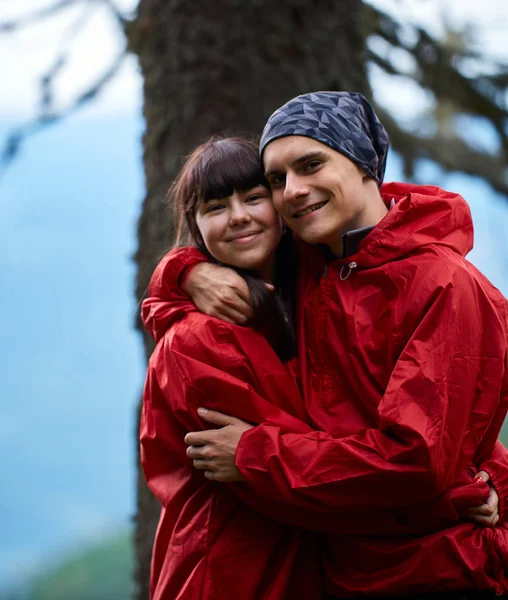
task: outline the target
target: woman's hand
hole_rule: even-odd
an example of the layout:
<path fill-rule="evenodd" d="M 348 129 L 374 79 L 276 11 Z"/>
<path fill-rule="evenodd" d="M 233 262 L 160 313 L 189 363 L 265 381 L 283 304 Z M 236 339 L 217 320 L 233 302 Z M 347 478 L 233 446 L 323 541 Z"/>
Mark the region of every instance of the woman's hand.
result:
<path fill-rule="evenodd" d="M 201 418 L 211 423 L 222 427 L 217 429 L 188 433 L 185 437 L 185 442 L 189 447 L 187 451 L 187 456 L 193 459 L 194 468 L 205 471 L 204 476 L 211 480 L 223 482 L 234 482 L 243 481 L 243 477 L 236 467 L 235 460 L 236 449 L 243 433 L 253 426 L 246 422 L 219 412 L 201 408 L 197 410 Z"/>
<path fill-rule="evenodd" d="M 486 502 L 480 506 L 468 509 L 466 515 L 471 519 L 480 525 L 492 527 L 496 525 L 499 521 L 498 504 L 499 501 L 498 494 L 492 485 L 490 489 L 489 495 Z M 489 481 L 490 477 L 485 471 L 480 471 L 474 478 L 475 481 L 482 481 L 486 483 Z"/>
<path fill-rule="evenodd" d="M 244 279 L 234 270 L 214 264 L 203 262 L 191 267 L 185 276 L 182 285 L 183 290 L 189 295 L 200 312 L 233 324 L 244 324 L 252 315 L 252 309 L 250 305 L 250 297 L 248 287 Z M 266 286 L 273 288 L 270 284 Z"/>

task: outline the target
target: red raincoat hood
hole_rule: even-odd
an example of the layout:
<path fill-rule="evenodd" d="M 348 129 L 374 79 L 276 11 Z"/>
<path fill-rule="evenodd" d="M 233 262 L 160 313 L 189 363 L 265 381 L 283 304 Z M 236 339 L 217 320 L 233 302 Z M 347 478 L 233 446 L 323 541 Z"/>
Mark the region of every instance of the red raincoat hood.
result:
<path fill-rule="evenodd" d="M 376 266 L 400 258 L 421 247 L 430 244 L 438 244 L 446 246 L 463 257 L 473 248 L 473 226 L 469 206 L 460 195 L 446 191 L 434 186 L 420 186 L 403 183 L 390 183 L 382 185 L 381 192 L 385 201 L 389 206 L 393 198 L 395 203 L 390 211 L 365 239 L 355 257 L 358 266 Z"/>
<path fill-rule="evenodd" d="M 170 252 L 163 258 L 154 271 L 148 288 L 147 297 L 142 304 L 141 317 L 146 329 L 157 343 L 162 338 L 171 325 L 189 313 L 198 310 L 187 295 L 181 291 L 175 278 L 176 271 L 175 267 L 181 248 Z M 188 267 L 195 263 L 207 260 L 196 248 L 186 248 L 185 253 Z"/>

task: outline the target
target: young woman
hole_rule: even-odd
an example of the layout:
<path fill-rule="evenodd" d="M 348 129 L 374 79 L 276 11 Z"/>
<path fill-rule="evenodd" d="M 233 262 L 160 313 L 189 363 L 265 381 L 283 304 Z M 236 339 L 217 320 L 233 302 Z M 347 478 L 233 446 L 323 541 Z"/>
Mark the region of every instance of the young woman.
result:
<path fill-rule="evenodd" d="M 277 273 L 276 257 L 290 251 L 291 239 L 282 239 L 282 222 L 273 207 L 254 143 L 239 139 L 212 139 L 191 153 L 170 193 L 180 221 L 179 239 L 186 228 L 189 240 L 212 260 L 234 267 L 244 277 L 257 304 L 249 327 L 241 327 L 201 314 L 182 294 L 182 302 L 169 305 L 165 271 L 167 256 L 155 270 L 143 308 L 143 322 L 158 344 L 148 366 L 141 426 L 141 460 L 149 487 L 163 505 L 152 558 L 151 593 L 152 600 L 209 599 L 234 600 L 321 598 L 313 535 L 278 522 L 302 525 L 308 517 L 299 510 L 293 513 L 257 499 L 240 484 L 228 487 L 208 482 L 187 457 L 184 433 L 203 426 L 196 410 L 204 401 L 220 410 L 234 412 L 252 423 L 272 422 L 289 431 L 310 432 L 296 384 L 283 364 L 295 353 L 287 299 L 291 273 Z M 317 529 L 328 529 L 328 518 L 312 525 Z M 265 282 L 274 284 L 274 293 Z"/>
<path fill-rule="evenodd" d="M 247 281 L 255 312 L 246 327 L 230 324 L 198 312 L 185 294 L 175 299 L 175 286 L 167 267 L 178 259 L 178 251 L 168 254 L 155 270 L 143 308 L 143 322 L 158 344 L 148 366 L 141 425 L 141 459 L 149 487 L 161 503 L 162 509 L 152 558 L 151 600 L 238 599 L 246 600 L 321 599 L 319 536 L 306 529 L 331 533 L 375 533 L 389 535 L 411 527 L 368 514 L 349 531 L 349 516 L 288 507 L 259 499 L 241 483 L 226 486 L 207 480 L 186 455 L 185 433 L 204 427 L 196 409 L 203 405 L 254 423 L 271 423 L 289 432 L 306 434 L 311 431 L 291 366 L 295 347 L 291 327 L 291 269 L 291 238 L 282 234 L 281 220 L 275 212 L 254 144 L 240 139 L 211 139 L 190 154 L 170 194 L 180 221 L 179 240 L 194 243 L 196 262 L 203 260 L 203 253 L 209 260 L 233 267 Z M 192 263 L 186 250 L 185 265 Z M 267 288 L 268 281 L 276 290 Z"/>

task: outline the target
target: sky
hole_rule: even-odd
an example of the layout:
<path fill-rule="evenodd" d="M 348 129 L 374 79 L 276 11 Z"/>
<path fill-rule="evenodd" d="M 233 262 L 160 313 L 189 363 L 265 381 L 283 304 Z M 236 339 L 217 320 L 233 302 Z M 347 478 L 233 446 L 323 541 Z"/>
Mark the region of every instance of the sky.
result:
<path fill-rule="evenodd" d="M 0 587 L 23 579 L 43 565 L 128 524 L 134 511 L 135 411 L 145 373 L 140 339 L 133 327 L 135 310 L 133 254 L 136 248 L 136 225 L 143 197 L 141 80 L 135 59 L 130 57 L 96 102 L 27 141 L 17 159 L 0 178 L 0 304 L 4 318 L 0 326 L 0 479 L 3 483 L 0 498 Z M 64 108 L 108 66 L 124 42 L 106 10 L 86 4 L 90 21 L 82 31 L 75 30 L 83 9 L 69 9 L 49 21 L 0 38 L 0 141 L 9 131 L 33 118 L 38 104 L 40 80 L 66 43 L 73 51 L 57 85 L 57 108 Z M 465 196 L 472 208 L 478 242 L 471 259 L 508 295 L 508 202 L 492 192 L 484 182 L 457 174 L 443 175 L 433 164 L 421 164 L 419 174 Z M 439 14 L 444 13 L 453 24 L 469 19 L 485 31 L 477 43 L 492 55 L 506 58 L 507 47 L 501 34 L 507 11 L 505 1 L 483 0 L 481 12 L 474 1 L 375 0 L 376 6 L 425 23 L 437 35 L 443 35 Z M 395 95 L 393 82 L 374 72 L 371 79 L 377 99 L 405 118 L 428 107 L 428 98 L 408 83 L 398 82 Z M 40 0 L 0 1 L 0 22 L 51 4 Z M 393 154 L 388 163 L 387 179 L 400 179 L 400 160 Z M 117 2 L 126 11 L 134 9 L 136 1 Z M 479 128 L 479 135 L 489 143 L 489 131 Z"/>

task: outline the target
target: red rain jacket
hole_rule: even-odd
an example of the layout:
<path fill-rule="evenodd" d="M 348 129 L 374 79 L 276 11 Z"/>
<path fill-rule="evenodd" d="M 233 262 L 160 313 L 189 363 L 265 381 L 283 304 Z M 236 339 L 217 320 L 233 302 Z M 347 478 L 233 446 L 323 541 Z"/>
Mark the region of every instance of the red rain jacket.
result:
<path fill-rule="evenodd" d="M 231 486 L 208 481 L 201 471 L 195 470 L 186 455 L 185 433 L 202 428 L 204 423 L 197 415 L 197 407 L 206 405 L 256 423 L 268 422 L 287 431 L 306 433 L 311 431 L 296 384 L 263 337 L 251 329 L 227 324 L 199 313 L 187 298 L 175 308 L 165 300 L 165 276 L 167 257 L 158 266 L 152 278 L 148 298 L 143 304 L 143 319 L 147 328 L 158 343 L 149 363 L 144 393 L 140 432 L 142 465 L 148 485 L 161 504 L 162 510 L 153 551 L 150 588 L 152 600 L 304 600 L 321 597 L 322 568 L 317 563 L 314 535 L 288 525 L 308 522 L 316 529 L 329 530 L 329 519 L 318 513 L 280 505 L 259 499 L 243 484 Z"/>
<path fill-rule="evenodd" d="M 314 428 L 321 431 L 296 435 L 266 423 L 243 434 L 235 459 L 250 488 L 262 498 L 327 514 L 338 510 L 349 517 L 348 535 L 329 535 L 325 551 L 328 592 L 341 596 L 380 596 L 460 589 L 492 589 L 500 593 L 508 593 L 508 527 L 503 519 L 508 487 L 506 452 L 496 441 L 508 407 L 507 300 L 464 257 L 472 247 L 473 231 L 469 208 L 460 196 L 429 186 L 387 184 L 381 190 L 388 205 L 393 197 L 396 205 L 363 241 L 356 255 L 328 263 L 318 250 L 302 243 L 297 318 L 300 365 L 306 409 Z M 453 507 L 479 505 L 486 497 L 487 485 L 471 483 L 476 464 L 489 472 L 499 494 L 503 522 L 491 530 L 460 521 Z M 177 252 L 167 271 L 173 285 L 184 268 L 203 259 L 195 249 Z"/>

